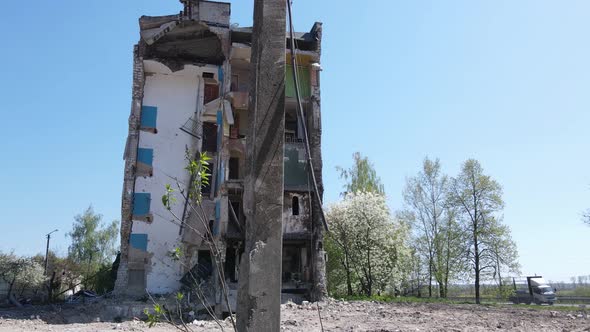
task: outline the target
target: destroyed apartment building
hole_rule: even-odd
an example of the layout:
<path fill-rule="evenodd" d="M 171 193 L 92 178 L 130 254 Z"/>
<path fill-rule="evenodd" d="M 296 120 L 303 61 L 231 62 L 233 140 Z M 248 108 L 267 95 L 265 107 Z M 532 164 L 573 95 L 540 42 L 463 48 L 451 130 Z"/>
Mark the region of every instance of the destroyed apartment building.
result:
<path fill-rule="evenodd" d="M 155 294 L 166 294 L 180 290 L 188 270 L 195 270 L 208 286 L 216 304 L 222 304 L 219 282 L 215 281 L 211 253 L 201 237 L 188 229 L 203 227 L 192 214 L 185 201 L 178 199 L 169 212 L 160 199 L 166 192 L 166 184 L 184 186 L 191 182 L 185 156 L 205 152 L 213 158 L 210 162 L 211 182 L 202 188 L 203 196 L 202 206 L 209 218 L 209 226 L 217 245 L 221 248 L 226 282 L 230 290 L 230 302 L 235 307 L 240 256 L 244 249 L 245 214 L 243 209 L 244 177 L 249 167 L 245 160 L 250 117 L 249 90 L 256 78 L 250 76 L 252 28 L 230 25 L 230 4 L 210 1 L 183 0 L 184 10 L 174 15 L 139 18 L 140 40 L 134 49 L 132 105 L 129 120 L 129 131 L 124 154 L 125 163 L 122 202 L 121 241 L 121 258 L 115 292 L 123 296 L 144 296 L 146 291 Z M 309 134 L 310 154 L 313 159 L 320 197 L 323 190 L 321 175 L 321 130 L 319 77 L 322 25 L 316 22 L 309 32 L 295 34 L 298 85 L 303 106 L 304 117 L 299 116 L 289 49 L 286 48 L 284 177 L 282 271 L 282 294 L 291 293 L 313 298 L 325 291 L 325 273 L 321 211 L 311 186 L 302 125 L 304 120 Z M 172 259 L 169 253 L 179 246 L 183 254 L 180 261 Z M 174 222 L 171 213 L 182 218 L 182 223 Z M 285 46 L 291 41 L 286 35 Z"/>

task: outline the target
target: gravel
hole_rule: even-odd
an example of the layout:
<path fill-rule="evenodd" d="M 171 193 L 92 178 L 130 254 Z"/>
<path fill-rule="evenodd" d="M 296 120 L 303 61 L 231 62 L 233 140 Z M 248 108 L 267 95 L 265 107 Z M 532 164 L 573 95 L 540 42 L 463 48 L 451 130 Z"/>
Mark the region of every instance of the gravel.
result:
<path fill-rule="evenodd" d="M 353 302 L 330 300 L 326 302 L 313 303 L 305 302 L 300 305 L 289 302 L 282 305 L 281 331 L 321 331 L 320 316 L 324 331 L 353 331 L 382 332 L 405 331 L 559 331 L 590 331 L 590 316 L 584 309 L 576 311 L 556 311 L 527 308 L 516 308 L 509 305 L 493 306 L 462 304 L 422 303 L 403 303 Z M 93 304 L 93 305 L 61 307 L 55 306 L 46 306 L 9 310 L 0 310 L 0 332 L 43 331 L 145 331 L 158 332 L 179 331 L 172 326 L 159 324 L 151 328 L 139 318 L 124 319 L 120 322 L 114 322 L 121 317 L 105 317 L 103 313 L 109 304 Z M 220 331 L 219 326 L 214 321 L 196 319 L 186 324 L 194 331 Z M 220 322 L 226 331 L 232 331 L 229 319 Z"/>

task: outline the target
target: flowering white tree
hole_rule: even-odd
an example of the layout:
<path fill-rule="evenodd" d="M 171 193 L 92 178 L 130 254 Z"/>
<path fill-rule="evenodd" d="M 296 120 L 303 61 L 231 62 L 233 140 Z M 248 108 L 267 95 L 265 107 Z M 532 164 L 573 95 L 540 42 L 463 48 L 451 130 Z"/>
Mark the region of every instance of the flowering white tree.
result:
<path fill-rule="evenodd" d="M 0 253 L 0 277 L 9 287 L 7 295 L 7 298 L 16 304 L 18 304 L 13 297 L 14 293 L 18 296 L 22 295 L 25 290 L 29 289 L 34 289 L 40 287 L 45 279 L 42 266 L 29 257 L 21 257 L 17 256 L 12 253 L 7 254 L 3 253 Z"/>
<path fill-rule="evenodd" d="M 409 253 L 406 244 L 408 233 L 408 227 L 396 221 L 392 217 L 383 195 L 377 193 L 363 192 L 358 192 L 346 196 L 344 200 L 330 207 L 327 214 L 327 219 L 330 225 L 331 230 L 328 241 L 333 241 L 326 246 L 330 251 L 330 258 L 337 259 L 340 264 L 332 264 L 330 273 L 344 277 L 346 281 L 346 291 L 349 296 L 359 291 L 368 296 L 381 293 L 396 287 L 401 282 L 403 270 L 403 261 Z M 331 285 L 331 289 L 337 292 L 344 292 L 343 285 Z"/>

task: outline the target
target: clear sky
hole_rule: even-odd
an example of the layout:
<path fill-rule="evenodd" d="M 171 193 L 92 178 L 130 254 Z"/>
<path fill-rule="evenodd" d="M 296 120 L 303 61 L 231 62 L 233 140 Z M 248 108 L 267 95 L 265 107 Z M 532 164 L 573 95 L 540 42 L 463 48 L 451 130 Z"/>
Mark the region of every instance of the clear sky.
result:
<path fill-rule="evenodd" d="M 424 0 L 386 1 L 332 1 L 294 0 L 295 29 L 309 31 L 314 21 L 324 21 L 322 91 L 324 176 L 327 202 L 335 202 L 342 187 L 334 166 L 350 166 L 352 153 L 358 150 L 371 159 L 383 180 L 392 210 L 402 208 L 401 193 L 406 177 L 416 174 L 425 156 L 440 158 L 446 172 L 454 176 L 465 159 L 475 157 L 504 188 L 505 222 L 511 227 L 518 246 L 524 274 L 539 273 L 552 280 L 568 280 L 572 275 L 590 274 L 590 228 L 580 222 L 581 211 L 590 207 L 590 45 L 588 41 L 590 1 L 516 1 Z M 132 47 L 138 39 L 138 16 L 176 14 L 182 7 L 176 0 L 30 1 L 0 1 L 2 39 L 0 93 L 2 120 L 0 170 L 0 249 L 28 255 L 45 251 L 44 234 L 58 227 L 50 247 L 65 255 L 68 242 L 64 235 L 70 228 L 74 217 L 90 204 L 108 220 L 120 219 L 120 200 L 123 176 L 123 155 L 131 99 Z M 253 1 L 232 1 L 232 22 L 251 26 Z"/>

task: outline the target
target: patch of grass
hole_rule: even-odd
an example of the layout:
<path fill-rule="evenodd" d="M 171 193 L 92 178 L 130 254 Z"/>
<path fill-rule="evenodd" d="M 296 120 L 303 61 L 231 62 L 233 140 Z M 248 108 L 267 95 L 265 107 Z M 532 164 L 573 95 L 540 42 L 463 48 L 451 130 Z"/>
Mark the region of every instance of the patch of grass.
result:
<path fill-rule="evenodd" d="M 564 289 L 558 290 L 558 295 L 565 296 L 590 296 L 590 287 L 579 287 L 575 289 Z"/>
<path fill-rule="evenodd" d="M 470 304 L 475 305 L 474 301 L 452 300 L 443 298 L 413 297 L 397 297 L 386 295 L 375 295 L 370 297 L 362 295 L 356 295 L 350 296 L 337 297 L 347 301 L 372 301 L 388 303 L 434 303 L 457 304 Z M 496 299 L 482 298 L 481 306 L 498 308 L 499 307 L 521 309 L 544 310 L 549 311 L 563 311 L 567 312 L 576 311 L 590 311 L 589 309 L 579 307 L 575 305 L 569 306 L 561 306 L 537 305 L 533 304 L 529 305 L 523 304 L 510 304 L 498 303 Z"/>
<path fill-rule="evenodd" d="M 447 299 L 443 298 L 413 297 L 396 297 L 388 295 L 375 295 L 370 297 L 363 295 L 355 295 L 351 296 L 338 297 L 348 301 L 373 301 L 389 303 L 448 303 L 455 304 L 470 303 L 465 301 L 454 301 Z"/>
<path fill-rule="evenodd" d="M 543 305 L 536 305 L 530 304 L 532 305 L 520 304 L 514 304 L 508 306 L 521 309 L 544 310 L 551 311 L 584 311 L 588 310 L 586 308 L 582 308 L 578 306 L 573 305 L 569 306 L 559 306 L 553 305 L 555 306 Z"/>

